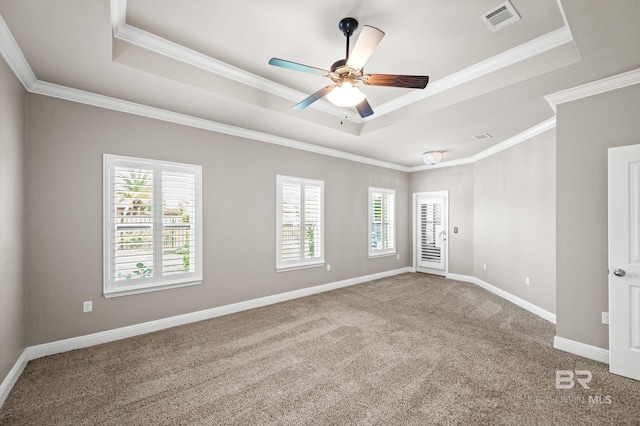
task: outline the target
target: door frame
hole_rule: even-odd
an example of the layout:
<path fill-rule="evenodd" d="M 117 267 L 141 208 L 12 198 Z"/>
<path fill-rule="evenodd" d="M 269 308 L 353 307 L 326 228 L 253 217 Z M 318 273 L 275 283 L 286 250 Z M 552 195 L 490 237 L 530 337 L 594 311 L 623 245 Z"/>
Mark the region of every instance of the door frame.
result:
<path fill-rule="evenodd" d="M 430 191 L 413 193 L 412 200 L 412 230 L 413 262 L 412 271 L 415 272 L 420 272 L 443 276 L 447 276 L 449 272 L 449 190 L 440 190 L 438 191 Z M 445 212 L 443 218 L 446 222 L 446 235 L 447 239 L 444 247 L 445 265 L 444 270 L 422 268 L 418 271 L 417 260 L 418 252 L 417 248 L 418 240 L 417 234 L 419 230 L 418 217 L 417 213 L 418 199 L 423 197 L 444 197 L 445 201 Z"/>

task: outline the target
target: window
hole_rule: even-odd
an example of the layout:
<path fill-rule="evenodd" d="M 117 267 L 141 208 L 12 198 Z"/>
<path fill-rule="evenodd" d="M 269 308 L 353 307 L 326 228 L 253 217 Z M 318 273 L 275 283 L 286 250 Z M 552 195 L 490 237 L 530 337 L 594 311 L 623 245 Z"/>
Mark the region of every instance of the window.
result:
<path fill-rule="evenodd" d="M 201 166 L 174 163 L 104 154 L 104 296 L 109 297 L 188 285 L 199 284 L 202 279 L 202 230 L 201 197 Z"/>
<path fill-rule="evenodd" d="M 278 271 L 289 269 L 322 265 L 324 261 L 324 182 L 320 181 L 282 176 L 277 176 L 277 257 L 276 266 Z"/>
<path fill-rule="evenodd" d="M 369 187 L 369 210 L 369 257 L 385 255 L 395 254 L 395 236 L 396 232 L 395 227 L 395 190 L 376 188 Z"/>

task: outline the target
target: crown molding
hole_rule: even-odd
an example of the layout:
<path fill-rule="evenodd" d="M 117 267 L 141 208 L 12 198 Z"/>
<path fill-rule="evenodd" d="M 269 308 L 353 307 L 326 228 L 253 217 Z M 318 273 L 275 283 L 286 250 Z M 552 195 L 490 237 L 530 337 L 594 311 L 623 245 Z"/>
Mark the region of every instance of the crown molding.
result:
<path fill-rule="evenodd" d="M 556 127 L 556 117 L 554 116 L 508 139 L 474 155 L 466 158 L 442 162 L 435 165 L 423 165 L 408 168 L 410 172 L 429 170 L 440 168 L 471 164 L 491 156 L 519 144 Z"/>
<path fill-rule="evenodd" d="M 37 81 L 36 77 L 13 36 L 1 15 L 0 16 L 0 54 L 8 65 L 12 70 L 16 77 L 27 90 Z"/>
<path fill-rule="evenodd" d="M 555 113 L 558 105 L 565 103 L 600 94 L 640 83 L 640 68 L 631 71 L 606 78 L 585 84 L 561 91 L 545 96 L 545 98 Z"/>
<path fill-rule="evenodd" d="M 127 24 L 126 19 L 127 0 L 111 0 L 111 19 L 114 37 L 140 47 L 236 81 L 283 98 L 296 102 L 308 95 L 238 68 Z M 345 119 L 358 124 L 370 121 L 414 103 L 451 89 L 548 51 L 574 40 L 565 19 L 565 26 L 455 73 L 430 83 L 424 90 L 416 90 L 377 106 L 375 114 L 364 119 L 353 113 Z M 312 104 L 311 107 L 344 119 L 344 109 L 322 100 Z M 564 17 L 560 3 L 559 7 Z"/>
<path fill-rule="evenodd" d="M 499 54 L 452 74 L 431 83 L 422 91 L 413 91 L 377 107 L 375 116 L 378 117 L 427 98 L 446 91 L 479 78 L 556 48 L 574 41 L 569 27 L 565 26 L 542 36 Z"/>
<path fill-rule="evenodd" d="M 265 133 L 229 125 L 205 119 L 119 99 L 64 86 L 38 80 L 23 54 L 1 15 L 0 16 L 0 54 L 26 90 L 32 93 L 116 111 L 225 134 L 305 151 L 375 166 L 406 172 L 412 172 L 473 163 L 522 142 L 543 132 L 555 127 L 556 122 L 554 117 L 486 150 L 467 158 L 443 162 L 433 166 L 417 166 L 411 167 L 375 159 L 338 150 L 319 146 Z M 114 4 L 124 0 L 113 0 L 112 5 L 112 13 Z"/>
<path fill-rule="evenodd" d="M 113 34 L 115 38 L 173 59 L 238 82 L 292 101 L 297 102 L 309 95 L 295 90 L 198 52 L 133 26 L 126 23 L 126 8 L 127 0 L 111 0 L 111 19 Z M 340 118 L 359 124 L 364 121 L 360 116 L 352 114 L 345 118 L 344 108 L 338 107 L 328 102 L 322 100 L 311 105 L 316 109 Z"/>
<path fill-rule="evenodd" d="M 37 80 L 33 85 L 26 90 L 32 93 L 88 105 L 145 117 L 214 132 L 253 140 L 348 160 L 375 166 L 407 172 L 408 167 L 393 163 L 341 151 L 270 134 L 230 125 L 206 119 L 166 110 L 102 95 Z"/>
<path fill-rule="evenodd" d="M 470 157 L 472 162 L 476 162 L 498 153 L 521 143 L 552 129 L 556 128 L 556 117 L 554 116 L 506 140 Z"/>

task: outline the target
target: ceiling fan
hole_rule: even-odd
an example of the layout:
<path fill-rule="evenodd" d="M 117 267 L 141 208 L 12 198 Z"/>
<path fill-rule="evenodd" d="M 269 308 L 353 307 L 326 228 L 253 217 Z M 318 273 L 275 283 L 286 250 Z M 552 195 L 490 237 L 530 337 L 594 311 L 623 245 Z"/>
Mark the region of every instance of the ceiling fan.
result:
<path fill-rule="evenodd" d="M 358 23 L 356 19 L 348 17 L 341 20 L 338 26 L 346 38 L 346 58 L 338 61 L 333 64 L 330 71 L 293 62 L 277 58 L 271 58 L 268 64 L 328 77 L 334 82 L 325 87 L 298 103 L 293 108 L 297 110 L 303 109 L 325 96 L 335 105 L 343 107 L 355 107 L 362 118 L 372 115 L 373 111 L 364 94 L 356 84 L 361 81 L 366 85 L 424 89 L 430 78 L 426 76 L 379 74 L 364 74 L 362 68 L 386 33 L 374 27 L 365 25 L 354 46 L 353 51 L 349 54 L 349 45 L 350 37 L 358 27 Z"/>

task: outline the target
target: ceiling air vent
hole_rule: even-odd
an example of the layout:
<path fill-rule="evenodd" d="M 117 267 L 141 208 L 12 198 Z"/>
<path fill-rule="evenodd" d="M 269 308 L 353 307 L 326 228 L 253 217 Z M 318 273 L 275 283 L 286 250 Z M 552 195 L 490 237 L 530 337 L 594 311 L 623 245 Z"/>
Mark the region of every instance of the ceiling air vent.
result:
<path fill-rule="evenodd" d="M 478 141 L 484 140 L 492 138 L 492 136 L 488 133 L 484 133 L 486 134 L 482 134 L 474 136 L 473 138 Z"/>
<path fill-rule="evenodd" d="M 480 17 L 493 32 L 495 32 L 521 19 L 512 4 L 508 0 L 487 12 Z"/>

